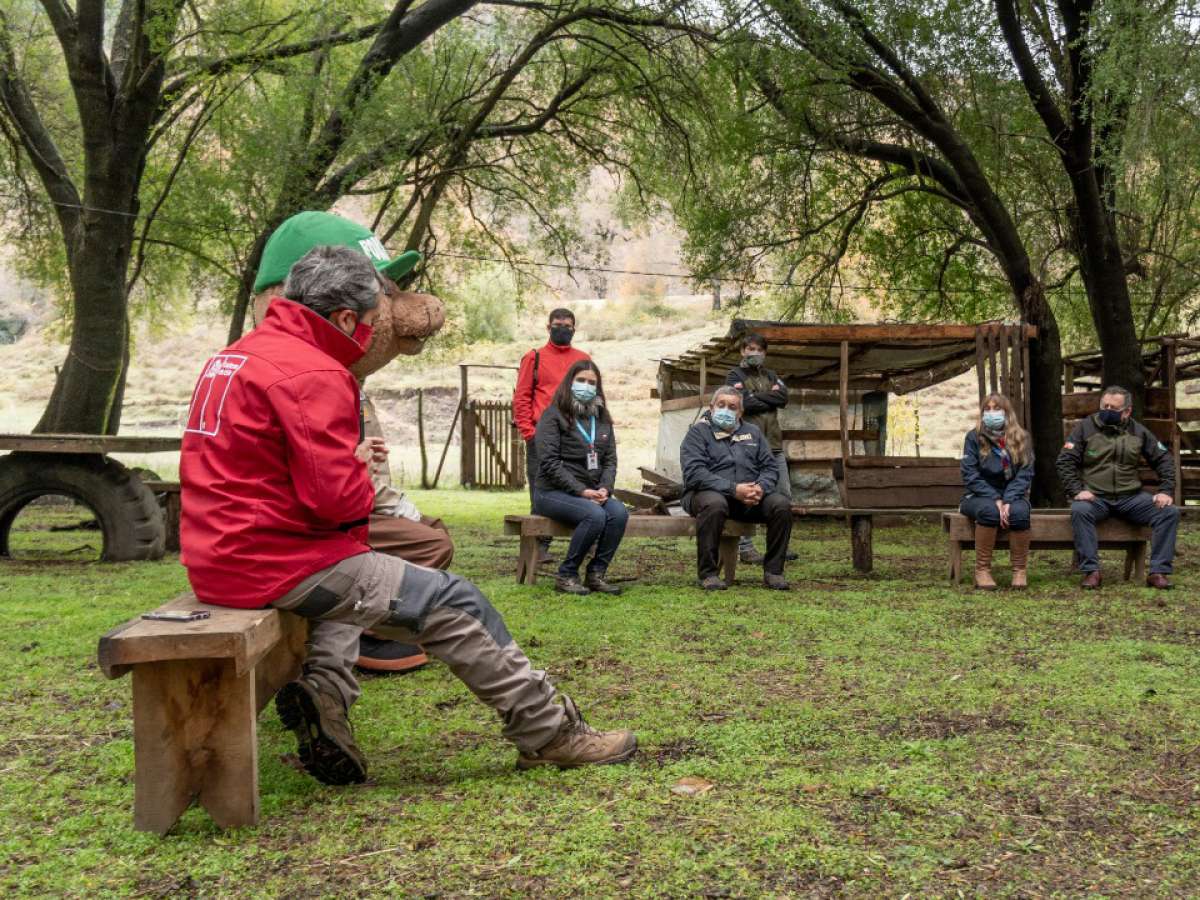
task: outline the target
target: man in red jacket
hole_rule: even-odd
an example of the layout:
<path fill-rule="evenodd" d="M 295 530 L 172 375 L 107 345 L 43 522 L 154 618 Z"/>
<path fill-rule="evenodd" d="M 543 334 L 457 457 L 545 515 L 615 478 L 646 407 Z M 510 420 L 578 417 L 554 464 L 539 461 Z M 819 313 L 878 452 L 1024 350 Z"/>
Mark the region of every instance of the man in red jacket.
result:
<path fill-rule="evenodd" d="M 534 439 L 538 420 L 549 405 L 563 377 L 575 362 L 590 359 L 588 354 L 571 346 L 574 335 L 576 322 L 573 312 L 564 308 L 557 308 L 550 313 L 547 326 L 549 340 L 543 347 L 528 351 L 521 359 L 512 405 L 514 422 L 525 442 L 527 478 L 532 511 L 538 465 Z M 549 553 L 550 537 L 539 539 L 540 551 L 538 565 L 554 561 Z"/>
<path fill-rule="evenodd" d="M 364 254 L 346 247 L 321 246 L 292 266 L 281 298 L 272 301 L 263 324 L 207 362 L 193 395 L 181 453 L 182 510 L 181 527 L 182 558 L 197 598 L 216 605 L 249 608 L 272 606 L 312 619 L 308 653 L 300 679 L 285 686 L 275 698 L 281 721 L 297 734 L 300 760 L 308 772 L 327 785 L 362 782 L 367 762 L 353 739 L 346 712 L 360 693 L 352 669 L 362 628 L 421 646 L 441 660 L 504 720 L 504 734 L 518 746 L 520 767 L 620 762 L 634 755 L 637 739 L 628 731 L 602 733 L 588 727 L 571 699 L 559 694 L 516 645 L 498 612 L 474 585 L 460 577 L 375 552 L 367 546 L 367 522 L 376 495 L 367 468 L 376 444 L 361 440 L 357 385 L 347 367 L 363 356 L 382 289 L 374 265 Z"/>

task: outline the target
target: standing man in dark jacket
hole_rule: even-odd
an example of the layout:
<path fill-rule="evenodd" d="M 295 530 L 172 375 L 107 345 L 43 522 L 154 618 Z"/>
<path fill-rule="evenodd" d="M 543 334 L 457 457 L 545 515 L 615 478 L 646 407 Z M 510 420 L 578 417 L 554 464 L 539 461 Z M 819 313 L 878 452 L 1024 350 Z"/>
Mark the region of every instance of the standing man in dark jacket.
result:
<path fill-rule="evenodd" d="M 1085 573 L 1081 587 L 1094 590 L 1102 585 L 1095 524 L 1111 516 L 1152 527 L 1151 559 L 1147 585 L 1159 589 L 1171 588 L 1167 575 L 1171 574 L 1180 512 L 1173 504 L 1175 485 L 1175 466 L 1172 454 L 1149 430 L 1132 419 L 1132 397 L 1127 389 L 1115 385 L 1103 391 L 1099 412 L 1076 423 L 1057 460 L 1057 472 L 1067 495 L 1072 501 L 1072 528 L 1081 571 Z M 1159 477 L 1159 491 L 1152 496 L 1143 491 L 1139 471 L 1143 458 L 1153 466 Z"/>
<path fill-rule="evenodd" d="M 559 307 L 549 314 L 547 326 L 548 340 L 543 347 L 529 350 L 521 359 L 512 403 L 514 423 L 525 442 L 526 454 L 526 468 L 532 513 L 535 500 L 538 465 L 537 448 L 534 440 L 539 419 L 551 403 L 556 391 L 567 372 L 575 363 L 591 359 L 585 352 L 572 347 L 576 324 L 575 316 L 571 310 Z M 550 537 L 539 540 L 541 549 L 538 564 L 553 562 L 549 553 Z"/>
<path fill-rule="evenodd" d="M 758 428 L 765 438 L 779 470 L 779 475 L 776 490 L 790 500 L 792 496 L 790 476 L 783 446 L 782 431 L 779 420 L 779 410 L 788 404 L 787 385 L 772 371 L 764 366 L 768 345 L 767 340 L 755 332 L 744 336 L 741 343 L 742 360 L 740 365 L 730 369 L 725 383 L 741 391 L 745 422 Z M 739 555 L 742 562 L 761 565 L 765 559 L 755 548 L 751 539 L 744 536 L 739 540 Z"/>
<path fill-rule="evenodd" d="M 741 392 L 729 385 L 715 390 L 710 408 L 689 430 L 682 444 L 680 454 L 684 480 L 683 508 L 697 519 L 697 555 L 699 584 L 706 590 L 723 590 L 727 586 L 717 574 L 720 536 L 727 517 L 737 521 L 767 523 L 767 551 L 764 567 L 764 585 L 770 589 L 787 590 L 791 587 L 782 575 L 792 526 L 791 505 L 787 497 L 777 491 L 778 467 L 767 442 L 758 428 L 742 421 Z"/>

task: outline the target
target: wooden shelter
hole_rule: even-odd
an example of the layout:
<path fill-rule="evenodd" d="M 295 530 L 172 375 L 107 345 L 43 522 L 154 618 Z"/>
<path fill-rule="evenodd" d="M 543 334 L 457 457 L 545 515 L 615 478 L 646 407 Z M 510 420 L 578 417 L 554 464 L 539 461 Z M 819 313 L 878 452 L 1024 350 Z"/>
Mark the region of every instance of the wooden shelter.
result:
<path fill-rule="evenodd" d="M 1200 423 L 1200 396 L 1193 405 L 1180 405 L 1179 396 L 1182 383 L 1200 380 L 1200 338 L 1183 335 L 1167 335 L 1147 338 L 1140 342 L 1146 389 L 1143 413 L 1139 420 L 1172 450 L 1176 464 L 1176 503 L 1181 504 L 1190 499 L 1200 499 L 1200 430 L 1193 423 Z M 1063 412 L 1065 433 L 1079 419 L 1097 411 L 1102 390 L 1103 356 L 1099 350 L 1090 350 L 1064 358 Z M 1142 476 L 1150 484 L 1158 479 L 1148 468 Z"/>
<path fill-rule="evenodd" d="M 995 391 L 1009 396 L 1023 424 L 1030 420 L 1028 341 L 1036 336 L 1036 328 L 997 323 L 920 325 L 900 324 L 831 325 L 735 320 L 727 333 L 673 359 L 660 361 L 657 393 L 664 422 L 681 411 L 704 409 L 711 401 L 712 391 L 725 382 L 727 372 L 741 360 L 740 338 L 751 331 L 762 335 L 769 341 L 768 364 L 784 380 L 797 407 L 808 407 L 819 427 L 795 427 L 794 414 L 783 425 L 784 446 L 795 486 L 797 470 L 825 470 L 836 482 L 841 506 L 847 509 L 955 508 L 962 493 L 957 458 L 886 457 L 887 397 L 918 391 L 977 368 L 979 396 Z M 660 426 L 660 470 L 678 448 L 679 424 Z"/>

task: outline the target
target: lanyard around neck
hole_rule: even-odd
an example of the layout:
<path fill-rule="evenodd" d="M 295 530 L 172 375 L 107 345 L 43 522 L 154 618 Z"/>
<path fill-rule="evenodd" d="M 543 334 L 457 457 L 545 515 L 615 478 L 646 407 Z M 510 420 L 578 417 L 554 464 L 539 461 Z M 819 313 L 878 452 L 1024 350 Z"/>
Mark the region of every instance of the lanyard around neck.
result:
<path fill-rule="evenodd" d="M 590 448 L 594 448 L 596 431 L 596 417 L 592 416 L 590 420 L 590 434 L 582 428 L 578 420 L 575 421 L 575 426 L 583 438 L 588 444 Z"/>

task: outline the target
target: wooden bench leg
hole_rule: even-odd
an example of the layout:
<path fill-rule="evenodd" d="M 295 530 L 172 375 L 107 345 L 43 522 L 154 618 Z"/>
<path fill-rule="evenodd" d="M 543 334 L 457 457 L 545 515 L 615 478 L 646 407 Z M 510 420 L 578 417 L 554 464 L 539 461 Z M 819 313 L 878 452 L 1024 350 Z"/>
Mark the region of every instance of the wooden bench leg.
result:
<path fill-rule="evenodd" d="M 530 585 L 535 584 L 537 577 L 537 562 L 539 554 L 539 545 L 537 536 L 522 535 L 520 539 L 520 546 L 516 576 L 516 583 Z"/>
<path fill-rule="evenodd" d="M 1126 551 L 1126 556 L 1124 570 L 1124 580 L 1129 581 L 1132 574 L 1137 584 L 1144 582 L 1146 577 L 1146 567 L 1147 545 L 1144 541 L 1128 544 Z"/>
<path fill-rule="evenodd" d="M 165 517 L 165 527 L 166 535 L 165 548 L 167 552 L 180 552 L 181 495 L 179 491 L 171 491 L 167 493 L 164 513 Z"/>
<path fill-rule="evenodd" d="M 719 560 L 720 568 L 724 573 L 726 584 L 730 586 L 734 585 L 738 555 L 738 536 L 734 535 L 728 536 L 723 535 L 720 539 L 719 546 Z"/>
<path fill-rule="evenodd" d="M 851 515 L 850 520 L 852 548 L 852 559 L 854 568 L 858 571 L 868 573 L 873 570 L 873 517 L 868 515 Z"/>
<path fill-rule="evenodd" d="M 949 577 L 951 582 L 957 585 L 961 580 L 963 553 L 963 543 L 958 540 L 951 539 L 949 542 L 950 564 L 949 571 Z"/>
<path fill-rule="evenodd" d="M 166 834 L 195 797 L 221 827 L 256 825 L 259 811 L 255 689 L 254 671 L 238 676 L 232 660 L 187 660 L 139 664 L 133 668 L 133 699 L 135 759 L 135 829 Z"/>

